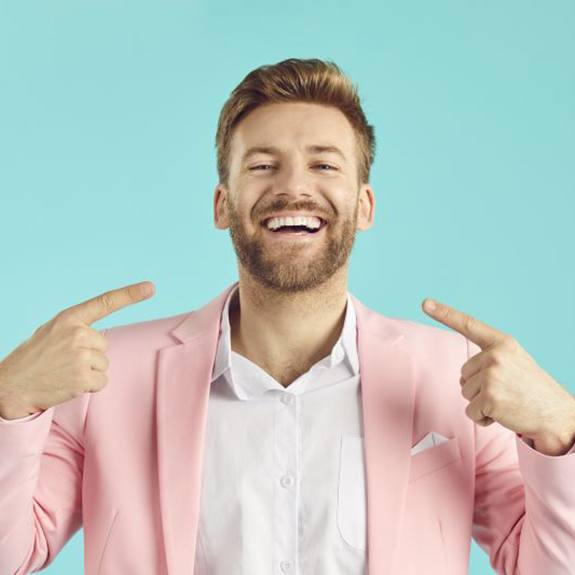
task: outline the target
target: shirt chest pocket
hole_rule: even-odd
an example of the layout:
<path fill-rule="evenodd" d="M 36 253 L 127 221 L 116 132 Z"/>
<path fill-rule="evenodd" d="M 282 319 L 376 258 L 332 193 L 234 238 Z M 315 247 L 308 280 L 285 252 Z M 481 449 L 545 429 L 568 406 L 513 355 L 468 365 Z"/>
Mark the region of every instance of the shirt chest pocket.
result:
<path fill-rule="evenodd" d="M 362 551 L 366 549 L 366 533 L 367 521 L 365 475 L 365 465 L 363 449 L 363 437 L 346 435 L 342 434 L 340 438 L 338 491 L 337 510 L 337 526 L 341 537 L 349 546 Z"/>

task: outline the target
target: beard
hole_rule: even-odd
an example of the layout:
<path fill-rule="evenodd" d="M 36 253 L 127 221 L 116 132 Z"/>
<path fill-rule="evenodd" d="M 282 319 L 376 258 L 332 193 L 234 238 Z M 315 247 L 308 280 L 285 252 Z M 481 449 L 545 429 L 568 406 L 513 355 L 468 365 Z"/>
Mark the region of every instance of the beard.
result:
<path fill-rule="evenodd" d="M 325 237 L 311 241 L 319 241 L 324 245 L 309 248 L 287 240 L 281 250 L 276 246 L 270 246 L 263 235 L 267 232 L 263 229 L 252 236 L 248 235 L 242 222 L 232 203 L 228 203 L 229 224 L 230 234 L 236 255 L 239 261 L 252 278 L 267 288 L 278 292 L 289 293 L 309 291 L 322 285 L 347 263 L 354 244 L 358 209 L 357 200 L 353 214 L 338 223 L 332 219 L 323 231 Z M 317 211 L 317 207 L 304 200 L 288 207 L 295 210 Z M 275 213 L 288 208 L 286 202 L 278 199 L 270 208 Z M 303 253 L 308 249 L 314 249 L 314 256 Z"/>

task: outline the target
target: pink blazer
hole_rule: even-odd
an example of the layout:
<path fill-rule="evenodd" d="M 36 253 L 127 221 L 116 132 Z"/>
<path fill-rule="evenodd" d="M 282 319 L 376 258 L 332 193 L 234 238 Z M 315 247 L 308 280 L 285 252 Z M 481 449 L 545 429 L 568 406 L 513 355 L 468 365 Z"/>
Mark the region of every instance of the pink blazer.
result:
<path fill-rule="evenodd" d="M 192 575 L 199 511 L 201 469 L 209 385 L 219 332 L 220 313 L 231 286 L 205 306 L 189 313 L 107 329 L 110 383 L 98 393 L 89 393 L 47 410 L 32 421 L 0 425 L 0 575 L 28 573 L 50 563 L 73 534 L 83 525 L 86 575 Z M 474 425 L 464 412 L 468 402 L 460 393 L 460 367 L 479 349 L 457 333 L 442 328 L 389 317 L 373 312 L 353 297 L 357 318 L 366 472 L 368 570 L 371 575 L 466 575 L 471 536 L 487 551 L 497 574 L 566 575 L 575 569 L 575 453 L 556 457 L 542 455 L 497 423 L 485 428 Z M 432 430 L 449 440 L 411 455 L 410 449 Z"/>

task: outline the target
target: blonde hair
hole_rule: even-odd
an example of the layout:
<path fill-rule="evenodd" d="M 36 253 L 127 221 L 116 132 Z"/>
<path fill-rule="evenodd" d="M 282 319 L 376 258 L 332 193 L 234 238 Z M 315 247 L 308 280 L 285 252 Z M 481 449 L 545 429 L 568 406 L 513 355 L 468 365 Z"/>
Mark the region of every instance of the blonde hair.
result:
<path fill-rule="evenodd" d="M 253 110 L 266 103 L 294 102 L 308 102 L 336 107 L 345 115 L 355 132 L 358 152 L 358 178 L 360 183 L 368 183 L 370 170 L 375 154 L 375 140 L 374 127 L 368 123 L 360 104 L 360 99 L 356 88 L 348 78 L 335 63 L 316 59 L 301 59 L 291 58 L 272 65 L 265 65 L 250 71 L 232 92 L 221 110 L 216 134 L 217 168 L 220 183 L 227 186 L 229 177 L 229 158 L 233 131 L 237 124 Z"/>

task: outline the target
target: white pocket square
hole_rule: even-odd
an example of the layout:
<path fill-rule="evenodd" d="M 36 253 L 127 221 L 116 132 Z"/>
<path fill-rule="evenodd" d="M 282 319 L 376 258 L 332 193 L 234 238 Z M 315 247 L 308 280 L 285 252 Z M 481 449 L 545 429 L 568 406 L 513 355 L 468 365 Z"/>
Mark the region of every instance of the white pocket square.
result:
<path fill-rule="evenodd" d="M 426 435 L 415 445 L 411 449 L 411 455 L 414 455 L 419 452 L 434 446 L 445 442 L 449 440 L 449 439 L 436 432 L 431 432 Z"/>

